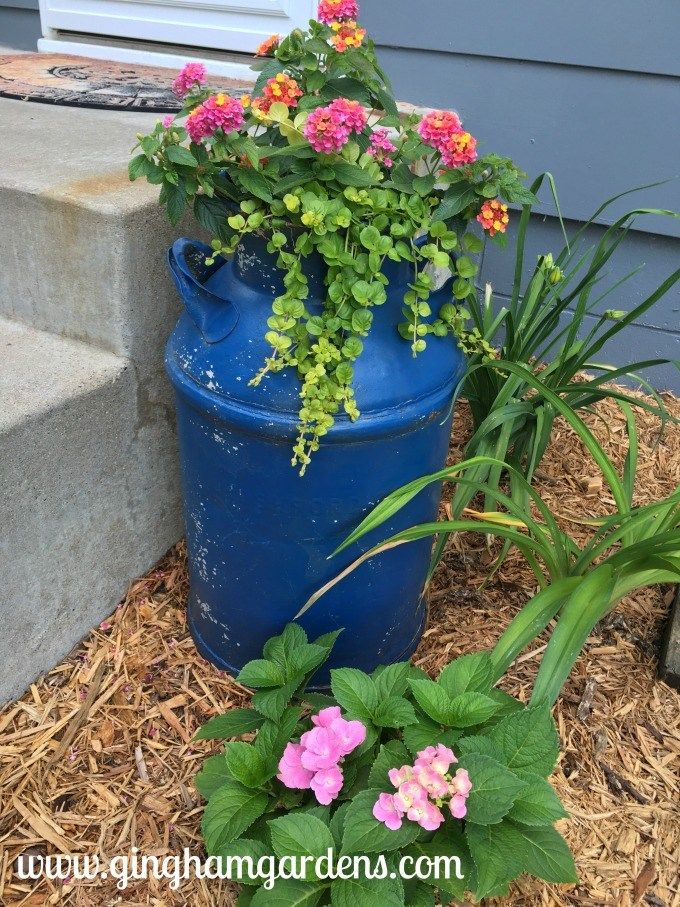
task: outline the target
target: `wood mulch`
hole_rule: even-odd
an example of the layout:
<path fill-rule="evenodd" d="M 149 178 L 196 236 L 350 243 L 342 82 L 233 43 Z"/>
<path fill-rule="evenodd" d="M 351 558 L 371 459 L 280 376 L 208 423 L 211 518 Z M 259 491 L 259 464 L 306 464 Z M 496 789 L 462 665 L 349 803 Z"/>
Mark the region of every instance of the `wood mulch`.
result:
<path fill-rule="evenodd" d="M 179 544 L 146 576 L 133 582 L 117 611 L 90 634 L 69 658 L 34 684 L 19 701 L 0 709 L 0 903 L 15 907 L 59 904 L 89 907 L 112 905 L 232 905 L 235 891 L 228 884 L 191 880 L 172 892 L 166 882 L 138 881 L 122 892 L 112 879 L 95 883 L 20 880 L 16 860 L 21 853 L 97 853 L 104 858 L 132 851 L 161 856 L 181 852 L 185 846 L 200 854 L 201 801 L 191 783 L 206 754 L 219 748 L 213 743 L 191 743 L 192 734 L 208 717 L 247 701 L 247 691 L 199 657 L 186 631 L 184 610 L 187 588 L 184 545 Z M 680 906 L 680 695 L 655 677 L 659 638 L 673 595 L 668 586 L 632 595 L 595 629 L 554 710 L 564 750 L 553 780 L 571 816 L 560 824 L 575 855 L 580 878 L 579 886 L 551 886 L 525 877 L 512 888 L 511 905 L 640 905 L 676 907 Z M 482 588 L 492 556 L 478 536 L 456 538 L 432 586 L 430 624 L 414 660 L 433 673 L 454 656 L 492 645 L 517 610 L 535 590 L 531 575 L 514 554 L 486 588 Z M 556 516 L 576 518 L 604 514 L 613 503 L 569 427 L 559 422 L 537 484 Z M 639 409 L 641 436 L 637 500 L 642 503 L 670 493 L 680 482 L 680 430 L 671 426 L 657 444 L 657 421 Z M 622 464 L 626 448 L 624 422 L 616 405 L 605 403 L 587 420 L 616 463 Z M 526 700 L 544 647 L 540 639 L 513 665 L 504 688 Z M 470 424 L 463 406 L 454 431 L 452 457 L 457 458 Z M 680 401 L 668 396 L 665 403 L 680 417 Z M 576 537 L 585 535 L 578 523 L 564 522 Z"/>

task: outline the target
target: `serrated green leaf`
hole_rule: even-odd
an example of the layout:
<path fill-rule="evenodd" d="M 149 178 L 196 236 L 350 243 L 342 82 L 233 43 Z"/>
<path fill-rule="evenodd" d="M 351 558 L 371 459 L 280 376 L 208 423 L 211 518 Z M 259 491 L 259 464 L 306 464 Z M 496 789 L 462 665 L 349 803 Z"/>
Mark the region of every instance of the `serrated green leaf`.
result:
<path fill-rule="evenodd" d="M 229 172 L 230 176 L 247 192 L 266 202 L 271 203 L 273 199 L 268 181 L 261 172 L 248 168 L 230 167 Z"/>
<path fill-rule="evenodd" d="M 405 898 L 405 903 L 410 907 L 435 907 L 435 896 L 434 891 L 427 882 L 411 880 L 404 882 Z"/>
<path fill-rule="evenodd" d="M 390 178 L 397 190 L 409 194 L 413 193 L 413 185 L 414 175 L 405 164 L 398 164 L 390 175 Z"/>
<path fill-rule="evenodd" d="M 379 727 L 392 728 L 402 728 L 417 723 L 417 718 L 412 704 L 404 698 L 400 696 L 392 696 L 380 701 L 372 716 L 373 723 Z"/>
<path fill-rule="evenodd" d="M 263 757 L 268 766 L 277 766 L 286 745 L 290 740 L 301 713 L 301 708 L 294 706 L 284 710 L 283 714 L 275 721 L 267 719 L 258 732 L 253 745 Z"/>
<path fill-rule="evenodd" d="M 409 662 L 400 662 L 385 666 L 381 666 L 375 669 L 372 675 L 375 682 L 378 695 L 380 699 L 387 698 L 391 696 L 403 696 L 407 689 L 411 666 Z"/>
<path fill-rule="evenodd" d="M 264 857 L 270 856 L 271 851 L 269 847 L 261 841 L 247 838 L 240 838 L 223 847 L 216 856 L 222 860 L 222 870 L 230 880 L 244 884 L 258 885 L 263 881 L 256 873 L 258 862 Z M 248 864 L 248 857 L 252 862 Z"/>
<path fill-rule="evenodd" d="M 287 856 L 320 858 L 327 855 L 328 851 L 334 849 L 334 841 L 329 826 L 316 816 L 310 813 L 297 813 L 279 817 L 269 822 L 272 844 L 275 854 L 280 858 Z M 306 864 L 306 877 L 308 881 L 316 878 L 312 866 Z"/>
<path fill-rule="evenodd" d="M 343 632 L 343 628 L 329 632 L 318 637 L 317 639 L 313 640 L 313 644 L 324 647 L 330 653 L 338 637 Z"/>
<path fill-rule="evenodd" d="M 370 676 L 355 668 L 343 668 L 331 670 L 331 686 L 333 694 L 339 705 L 353 716 L 369 722 L 379 703 L 378 693 L 374 681 Z"/>
<path fill-rule="evenodd" d="M 186 194 L 183 185 L 177 185 L 175 186 L 165 183 L 164 187 L 166 190 L 166 198 L 165 202 L 169 219 L 173 225 L 177 224 L 183 215 L 186 208 L 187 200 Z"/>
<path fill-rule="evenodd" d="M 327 659 L 328 651 L 325 647 L 313 644 L 308 644 L 294 650 L 289 657 L 289 676 L 294 677 L 298 675 L 304 675 L 308 674 L 320 666 Z"/>
<path fill-rule="evenodd" d="M 532 776 L 528 775 L 524 779 L 528 785 L 519 793 L 511 810 L 508 814 L 508 818 L 520 824 L 534 826 L 551 825 L 556 821 L 567 816 L 566 812 L 555 791 L 548 781 L 537 775 Z"/>
<path fill-rule="evenodd" d="M 492 892 L 516 878 L 524 871 L 523 847 L 521 838 L 511 823 L 503 822 L 493 825 L 478 825 L 468 820 L 465 826 L 465 836 L 476 870 L 476 900 L 481 900 Z"/>
<path fill-rule="evenodd" d="M 554 827 L 550 826 L 530 827 L 511 823 L 524 842 L 523 867 L 525 871 L 548 882 L 559 883 L 577 882 L 578 878 L 572 855 L 564 839 Z"/>
<path fill-rule="evenodd" d="M 495 723 L 509 715 L 514 714 L 524 709 L 525 705 L 509 694 L 504 691 L 497 689 L 490 689 L 486 694 L 501 706 L 498 712 L 494 715 L 493 722 Z"/>
<path fill-rule="evenodd" d="M 352 800 L 346 815 L 342 845 L 342 854 L 382 853 L 401 849 L 414 841 L 420 832 L 420 828 L 416 823 L 404 822 L 399 830 L 393 831 L 374 818 L 372 811 L 382 790 L 369 789 L 360 793 Z"/>
<path fill-rule="evenodd" d="M 198 166 L 198 162 L 194 155 L 186 148 L 180 145 L 168 145 L 165 150 L 166 157 L 174 163 L 184 166 L 196 167 Z"/>
<path fill-rule="evenodd" d="M 389 770 L 413 763 L 412 759 L 406 747 L 400 741 L 394 740 L 382 745 L 368 776 L 368 787 L 384 791 L 389 790 L 391 785 L 388 775 Z"/>
<path fill-rule="evenodd" d="M 487 693 L 491 688 L 493 681 L 493 664 L 489 652 L 481 652 L 460 657 L 449 663 L 441 672 L 437 681 L 444 688 L 451 698 L 470 691 Z"/>
<path fill-rule="evenodd" d="M 243 667 L 236 678 L 239 683 L 245 686 L 256 689 L 261 688 L 269 688 L 282 686 L 286 682 L 286 678 L 283 671 L 280 666 L 271 661 L 264 659 L 257 659 L 249 662 Z"/>
<path fill-rule="evenodd" d="M 241 708 L 231 710 L 210 720 L 198 730 L 194 736 L 193 740 L 222 740 L 243 735 L 258 729 L 264 721 L 264 717 L 251 708 Z"/>
<path fill-rule="evenodd" d="M 253 897 L 250 907 L 313 907 L 317 904 L 328 887 L 329 882 L 307 882 L 302 880 L 286 879 L 277 879 L 271 889 L 259 888 Z"/>
<path fill-rule="evenodd" d="M 374 184 L 375 180 L 367 171 L 356 165 L 348 162 L 340 160 L 333 163 L 332 168 L 335 178 L 340 184 L 348 187 L 365 188 Z"/>
<path fill-rule="evenodd" d="M 451 219 L 461 213 L 470 204 L 475 201 L 476 197 L 474 190 L 465 182 L 458 182 L 447 190 L 439 206 L 433 211 L 432 222 L 446 221 Z"/>
<path fill-rule="evenodd" d="M 300 675 L 281 687 L 273 689 L 259 691 L 252 696 L 252 707 L 272 721 L 278 721 L 288 705 L 297 689 L 304 682 L 304 676 Z"/>
<path fill-rule="evenodd" d="M 496 824 L 509 812 L 519 792 L 525 787 L 525 783 L 505 766 L 488 756 L 476 753 L 470 753 L 460 758 L 460 766 L 468 771 L 473 786 L 467 800 L 467 820 L 482 825 Z"/>
<path fill-rule="evenodd" d="M 464 728 L 482 724 L 494 715 L 500 707 L 493 699 L 481 693 L 475 692 L 467 692 L 457 696 L 452 700 L 451 709 L 451 717 L 449 723 L 456 727 Z"/>
<path fill-rule="evenodd" d="M 340 848 L 344 831 L 344 826 L 346 815 L 350 805 L 350 801 L 346 801 L 339 806 L 335 811 L 330 821 L 330 828 L 336 848 Z"/>
<path fill-rule="evenodd" d="M 434 175 L 428 175 L 426 176 L 416 176 L 413 180 L 413 188 L 417 193 L 423 197 L 427 196 L 431 193 L 435 186 L 436 178 Z"/>
<path fill-rule="evenodd" d="M 474 870 L 472 859 L 460 826 L 449 822 L 441 827 L 430 841 L 418 841 L 408 847 L 404 852 L 416 860 L 420 857 L 427 857 L 430 862 L 430 873 L 421 880 L 439 889 L 451 898 L 462 899 L 466 890 L 471 890 L 472 877 Z M 437 867 L 436 858 L 447 858 L 447 863 L 440 861 Z M 453 858 L 458 857 L 459 865 Z"/>
<path fill-rule="evenodd" d="M 475 753 L 488 756 L 499 762 L 503 763 L 504 757 L 503 753 L 499 746 L 486 736 L 478 735 L 474 735 L 460 738 L 456 744 L 456 750 L 459 755 L 466 755 L 471 753 Z"/>
<path fill-rule="evenodd" d="M 307 644 L 307 634 L 299 624 L 292 622 L 285 626 L 281 634 L 270 638 L 263 647 L 263 655 L 267 660 L 275 662 L 285 672 L 290 655 L 298 648 Z"/>
<path fill-rule="evenodd" d="M 268 769 L 265 759 L 261 752 L 251 744 L 239 741 L 227 743 L 225 750 L 225 757 L 227 769 L 233 778 L 250 788 L 257 788 L 274 775 L 274 770 Z"/>
<path fill-rule="evenodd" d="M 554 767 L 559 751 L 559 739 L 548 706 L 527 709 L 509 716 L 491 729 L 488 736 L 499 745 L 504 754 L 506 763 L 512 771 L 523 774 L 535 774 L 546 778 Z"/>
<path fill-rule="evenodd" d="M 398 878 L 369 878 L 335 879 L 331 886 L 331 901 L 332 907 L 404 907 L 404 890 L 402 880 Z"/>
<path fill-rule="evenodd" d="M 232 778 L 227 766 L 226 760 L 224 754 L 220 753 L 209 757 L 205 760 L 200 771 L 194 778 L 194 785 L 203 798 L 207 800 L 212 796 L 212 794 Z"/>
<path fill-rule="evenodd" d="M 414 758 L 419 751 L 423 750 L 430 746 L 435 746 L 440 743 L 452 749 L 461 733 L 459 730 L 449 729 L 443 730 L 439 724 L 424 716 L 419 715 L 417 724 L 404 728 L 402 735 L 405 743 Z"/>
<path fill-rule="evenodd" d="M 209 854 L 216 854 L 225 846 L 238 838 L 264 813 L 269 801 L 268 795 L 262 791 L 252 790 L 235 781 L 228 781 L 212 794 L 206 806 L 201 825 L 202 834 Z"/>
<path fill-rule="evenodd" d="M 442 725 L 452 725 L 453 711 L 453 700 L 439 684 L 429 679 L 409 680 L 415 700 L 423 711 L 432 719 Z"/>

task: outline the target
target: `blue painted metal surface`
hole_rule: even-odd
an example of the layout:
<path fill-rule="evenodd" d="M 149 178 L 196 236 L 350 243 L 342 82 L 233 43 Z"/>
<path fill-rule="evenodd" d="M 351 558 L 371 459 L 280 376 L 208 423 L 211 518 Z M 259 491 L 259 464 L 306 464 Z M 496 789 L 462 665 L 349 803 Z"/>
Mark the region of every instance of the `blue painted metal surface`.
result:
<path fill-rule="evenodd" d="M 228 263 L 203 264 L 208 247 L 179 239 L 169 252 L 169 264 L 186 309 L 169 341 L 165 362 L 176 393 L 190 570 L 189 627 L 202 655 L 232 673 L 260 654 L 265 640 L 283 629 L 311 594 L 358 556 L 358 547 L 328 561 L 328 555 L 382 497 L 407 481 L 440 468 L 445 464 L 452 419 L 452 394 L 465 368 L 462 355 L 452 339 L 431 338 L 427 350 L 414 359 L 406 342 L 397 333 L 403 294 L 411 273 L 408 265 L 391 265 L 388 303 L 375 312 L 374 326 L 355 369 L 356 398 L 363 415 L 355 424 L 339 416 L 303 478 L 290 464 L 299 404 L 299 380 L 289 372 L 268 376 L 258 388 L 248 385 L 269 352 L 263 337 L 273 297 L 283 291 L 282 276 L 262 239 L 251 236 Z M 369 561 L 323 597 L 301 620 L 311 637 L 344 627 L 328 667 L 353 666 L 366 670 L 410 656 L 419 641 L 427 614 L 421 595 L 429 557 L 429 540 L 389 551 Z M 436 517 L 441 489 L 432 487 L 415 498 L 390 525 L 382 527 L 378 537 Z M 311 306 L 322 307 L 323 269 L 319 260 L 308 272 Z M 317 686 L 328 682 L 327 668 L 314 679 Z M 432 307 L 451 295 L 447 286 Z M 361 550 L 379 539 L 364 539 Z"/>

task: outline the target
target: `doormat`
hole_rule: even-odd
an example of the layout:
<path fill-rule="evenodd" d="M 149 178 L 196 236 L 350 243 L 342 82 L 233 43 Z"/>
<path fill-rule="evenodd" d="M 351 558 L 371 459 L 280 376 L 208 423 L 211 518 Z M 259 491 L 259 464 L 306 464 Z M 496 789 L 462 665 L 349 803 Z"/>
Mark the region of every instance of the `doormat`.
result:
<path fill-rule="evenodd" d="M 36 53 L 32 54 L 0 55 L 0 97 L 69 106 L 165 112 L 176 112 L 181 105 L 170 89 L 177 71 L 170 68 L 120 63 L 58 53 Z M 228 94 L 238 97 L 250 87 L 247 82 L 221 77 L 210 77 L 210 84 Z"/>

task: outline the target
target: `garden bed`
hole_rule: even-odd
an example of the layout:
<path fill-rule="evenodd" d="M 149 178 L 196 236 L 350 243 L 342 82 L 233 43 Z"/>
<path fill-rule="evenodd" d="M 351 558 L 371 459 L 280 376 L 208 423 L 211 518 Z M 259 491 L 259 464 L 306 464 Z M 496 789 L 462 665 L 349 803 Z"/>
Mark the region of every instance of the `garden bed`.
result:
<path fill-rule="evenodd" d="M 180 544 L 149 574 L 133 583 L 120 607 L 71 656 L 0 713 L 0 903 L 11 905 L 201 905 L 232 904 L 231 886 L 199 881 L 184 882 L 177 893 L 152 880 L 133 884 L 122 894 L 110 879 L 95 886 L 20 881 L 12 867 L 21 852 L 98 852 L 107 858 L 137 846 L 142 853 L 165 855 L 203 847 L 199 831 L 202 803 L 191 782 L 206 754 L 219 748 L 217 743 L 191 743 L 192 734 L 207 718 L 230 707 L 247 704 L 248 692 L 199 657 L 186 630 L 184 611 L 187 588 L 184 547 Z M 655 677 L 659 637 L 673 596 L 672 588 L 648 588 L 628 598 L 595 629 L 554 710 L 564 751 L 552 781 L 571 816 L 559 824 L 574 854 L 581 881 L 579 886 L 550 886 L 526 877 L 512 888 L 512 905 L 631 904 L 680 905 L 680 838 L 677 815 L 680 743 L 680 695 Z M 429 627 L 414 660 L 433 674 L 453 657 L 493 644 L 519 607 L 536 589 L 522 558 L 511 555 L 487 588 L 480 589 L 493 557 L 478 536 L 455 538 L 433 584 Z M 611 511 L 613 503 L 602 488 L 595 468 L 565 424 L 559 421 L 536 484 L 553 511 L 577 539 L 581 528 L 574 520 Z M 671 426 L 657 444 L 658 420 L 639 409 L 640 453 L 635 502 L 657 501 L 680 483 L 680 429 Z M 610 457 L 621 467 L 627 447 L 625 422 L 614 402 L 606 401 L 585 418 Z M 504 682 L 509 691 L 525 700 L 544 649 L 540 644 L 520 657 Z M 455 428 L 452 461 L 458 460 L 469 427 L 463 406 Z M 668 409 L 680 417 L 680 400 L 666 396 Z"/>

